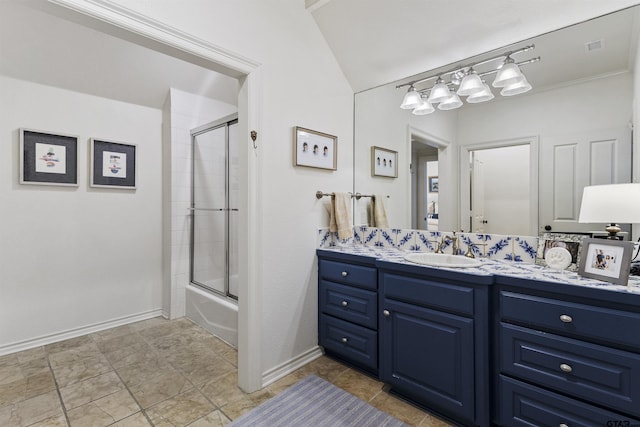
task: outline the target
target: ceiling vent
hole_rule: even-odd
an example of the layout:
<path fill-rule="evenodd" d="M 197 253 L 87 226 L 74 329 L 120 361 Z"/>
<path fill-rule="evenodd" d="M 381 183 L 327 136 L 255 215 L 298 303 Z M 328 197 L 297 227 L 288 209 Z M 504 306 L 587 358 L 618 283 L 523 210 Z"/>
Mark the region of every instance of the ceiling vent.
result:
<path fill-rule="evenodd" d="M 585 43 L 585 49 L 587 53 L 590 53 L 595 51 L 600 50 L 604 47 L 604 39 L 599 39 L 601 40 L 597 40 Z"/>

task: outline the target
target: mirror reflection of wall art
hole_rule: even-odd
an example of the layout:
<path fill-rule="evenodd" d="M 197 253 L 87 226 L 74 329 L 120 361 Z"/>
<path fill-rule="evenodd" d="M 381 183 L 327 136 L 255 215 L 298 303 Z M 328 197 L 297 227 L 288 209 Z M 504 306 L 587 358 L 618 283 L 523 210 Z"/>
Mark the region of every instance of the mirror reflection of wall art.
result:
<path fill-rule="evenodd" d="M 428 179 L 428 192 L 433 193 L 438 193 L 439 191 L 439 185 L 438 176 L 429 176 Z"/>
<path fill-rule="evenodd" d="M 579 266 L 578 274 L 582 276 L 613 283 L 621 285 L 627 285 L 630 268 L 630 261 L 634 246 L 632 242 L 615 240 L 587 238 L 583 242 L 582 256 Z"/>
<path fill-rule="evenodd" d="M 560 247 L 566 249 L 571 255 L 571 263 L 566 269 L 570 271 L 577 271 L 582 251 L 582 242 L 589 236 L 586 234 L 550 233 L 544 233 L 538 240 L 538 247 L 535 261 L 537 265 L 547 266 L 546 259 L 546 255 L 547 251 L 553 248 Z"/>
<path fill-rule="evenodd" d="M 93 187 L 98 187 L 132 189 L 136 189 L 136 145 L 126 144 L 94 139 L 90 139 L 91 147 L 91 180 L 90 185 Z"/>
<path fill-rule="evenodd" d="M 300 127 L 294 127 L 294 165 L 332 170 L 337 170 L 337 137 L 327 134 Z"/>
<path fill-rule="evenodd" d="M 396 151 L 374 146 L 371 146 L 371 168 L 372 176 L 379 176 L 397 178 L 397 159 L 398 155 Z"/>
<path fill-rule="evenodd" d="M 78 153 L 76 136 L 57 134 L 53 134 L 27 129 L 20 129 L 20 184 L 78 186 L 77 173 L 77 161 Z"/>

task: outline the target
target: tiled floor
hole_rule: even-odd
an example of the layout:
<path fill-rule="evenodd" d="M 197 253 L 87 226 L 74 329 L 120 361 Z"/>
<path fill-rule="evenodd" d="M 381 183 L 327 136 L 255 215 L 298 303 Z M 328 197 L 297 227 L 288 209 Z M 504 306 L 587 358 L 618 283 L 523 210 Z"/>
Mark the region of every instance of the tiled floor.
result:
<path fill-rule="evenodd" d="M 383 391 L 382 383 L 326 357 L 320 358 L 258 392 L 246 395 L 237 386 L 237 351 L 187 319 L 168 321 L 160 317 L 21 352 L 0 357 L 0 426 L 33 427 L 79 426 L 84 427 L 114 426 L 121 427 L 154 426 L 162 427 L 177 426 L 223 426 L 311 373 L 321 377 L 413 426 L 449 426 L 441 421 Z"/>

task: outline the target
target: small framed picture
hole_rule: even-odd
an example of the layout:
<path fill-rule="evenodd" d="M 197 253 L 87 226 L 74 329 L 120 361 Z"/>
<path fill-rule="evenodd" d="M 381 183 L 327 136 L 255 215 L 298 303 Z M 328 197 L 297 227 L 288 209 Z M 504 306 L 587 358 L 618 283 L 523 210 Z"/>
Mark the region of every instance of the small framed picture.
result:
<path fill-rule="evenodd" d="M 332 170 L 337 170 L 337 137 L 332 135 L 300 127 L 294 127 L 294 165 Z"/>
<path fill-rule="evenodd" d="M 548 250 L 557 247 L 565 248 L 571 255 L 571 263 L 566 269 L 570 271 L 577 271 L 581 252 L 581 248 L 582 242 L 590 236 L 586 234 L 549 233 L 544 233 L 538 240 L 538 246 L 535 263 L 538 265 L 546 266 L 545 255 Z"/>
<path fill-rule="evenodd" d="M 28 129 L 20 129 L 20 184 L 78 186 L 78 172 L 77 168 L 78 162 L 77 136 L 50 133 Z"/>
<path fill-rule="evenodd" d="M 91 152 L 91 166 L 90 183 L 91 187 L 136 189 L 136 145 L 127 144 L 90 138 Z"/>
<path fill-rule="evenodd" d="M 377 176 L 397 178 L 398 174 L 398 164 L 397 159 L 398 155 L 396 151 L 374 146 L 371 146 L 371 168 L 372 176 Z"/>
<path fill-rule="evenodd" d="M 429 176 L 428 179 L 428 192 L 433 193 L 438 193 L 439 189 L 438 176 Z"/>
<path fill-rule="evenodd" d="M 621 285 L 627 285 L 630 269 L 630 261 L 634 246 L 633 242 L 607 239 L 599 239 L 589 238 L 584 240 L 583 245 L 583 255 L 579 265 L 578 274 L 582 276 L 613 283 Z"/>

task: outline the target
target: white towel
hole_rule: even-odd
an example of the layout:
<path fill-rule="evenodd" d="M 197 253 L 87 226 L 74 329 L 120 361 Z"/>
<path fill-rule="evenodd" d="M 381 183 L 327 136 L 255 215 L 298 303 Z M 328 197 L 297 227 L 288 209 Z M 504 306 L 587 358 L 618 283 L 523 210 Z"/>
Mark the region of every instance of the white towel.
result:
<path fill-rule="evenodd" d="M 388 222 L 386 208 L 384 202 L 384 196 L 380 195 L 374 195 L 371 200 L 372 210 L 372 220 L 374 226 L 378 228 L 388 228 Z"/>
<path fill-rule="evenodd" d="M 335 193 L 331 199 L 330 218 L 330 231 L 333 232 L 337 231 L 339 239 L 345 239 L 353 237 L 353 228 L 351 218 L 351 195 L 348 193 Z"/>

